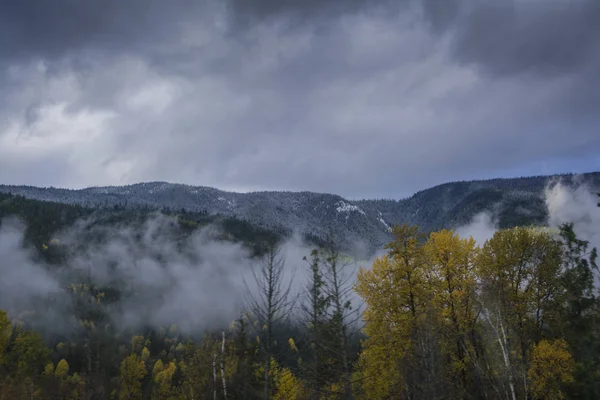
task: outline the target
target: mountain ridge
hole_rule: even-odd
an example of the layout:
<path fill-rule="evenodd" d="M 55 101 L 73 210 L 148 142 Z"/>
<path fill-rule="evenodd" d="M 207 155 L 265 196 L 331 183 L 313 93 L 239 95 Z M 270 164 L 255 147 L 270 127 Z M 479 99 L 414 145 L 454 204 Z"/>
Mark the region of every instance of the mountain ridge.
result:
<path fill-rule="evenodd" d="M 370 248 L 378 248 L 389 241 L 391 226 L 405 222 L 418 225 L 425 231 L 447 228 L 455 228 L 469 223 L 476 214 L 487 211 L 493 214 L 501 227 L 528 224 L 543 224 L 547 216 L 544 199 L 544 191 L 551 182 L 560 180 L 566 186 L 588 185 L 591 190 L 600 190 L 600 171 L 581 174 L 563 174 L 527 177 L 448 182 L 419 191 L 403 199 L 374 199 L 350 200 L 336 194 L 305 191 L 258 191 L 243 193 L 226 191 L 206 186 L 198 186 L 160 181 L 144 182 L 119 186 L 98 186 L 79 189 L 8 185 L 0 185 L 0 192 L 23 196 L 27 198 L 94 207 L 113 207 L 182 210 L 234 217 L 265 228 L 321 238 L 331 231 L 346 243 L 364 243 Z"/>

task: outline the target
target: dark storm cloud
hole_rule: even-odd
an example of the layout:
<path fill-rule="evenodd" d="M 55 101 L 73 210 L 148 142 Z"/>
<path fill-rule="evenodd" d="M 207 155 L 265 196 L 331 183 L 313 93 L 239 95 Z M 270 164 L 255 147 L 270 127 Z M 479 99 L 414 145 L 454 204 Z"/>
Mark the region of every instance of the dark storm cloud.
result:
<path fill-rule="evenodd" d="M 533 174 L 556 172 L 574 158 L 582 170 L 597 157 L 600 92 L 595 74 L 600 68 L 598 2 L 591 0 L 558 1 L 518 0 L 511 2 L 464 0 L 383 0 L 277 1 L 273 0 L 75 1 L 0 1 L 0 127 L 0 182 L 59 186 L 79 186 L 128 183 L 145 180 L 164 180 L 215 186 L 231 190 L 280 189 L 328 191 L 350 196 L 397 196 L 444 181 L 527 171 Z"/>
<path fill-rule="evenodd" d="M 434 0 L 421 0 L 422 6 L 429 23 L 429 25 L 436 33 L 442 33 L 452 25 L 459 14 L 461 8 L 461 4 L 464 6 L 469 0 L 448 0 L 444 1 Z"/>
<path fill-rule="evenodd" d="M 564 74 L 586 73 L 585 66 L 598 65 L 600 53 L 600 2 L 596 0 L 550 1 L 520 1 L 493 1 L 479 2 L 467 8 L 464 17 L 458 20 L 456 44 L 456 55 L 462 61 L 480 66 L 490 73 L 501 75 L 527 73 L 554 76 Z"/>
<path fill-rule="evenodd" d="M 441 34 L 451 30 L 456 34 L 455 45 L 456 57 L 462 61 L 479 65 L 494 73 L 505 74 L 525 72 L 559 73 L 576 71 L 583 65 L 597 60 L 600 32 L 600 2 L 592 0 L 558 1 L 545 2 L 521 0 L 507 1 L 435 0 L 223 0 L 221 8 L 226 10 L 231 32 L 241 28 L 234 23 L 257 24 L 269 19 L 286 18 L 292 24 L 316 24 L 321 17 L 333 18 L 357 12 L 397 9 L 409 12 L 408 5 L 418 3 L 429 26 Z M 85 0 L 81 1 L 65 0 L 44 1 L 36 0 L 1 0 L 0 5 L 0 52 L 4 58 L 35 55 L 46 57 L 62 56 L 66 52 L 92 48 L 109 52 L 127 51 L 142 52 L 162 43 L 167 43 L 180 33 L 178 23 L 189 22 L 202 13 L 209 12 L 215 1 L 174 0 L 167 2 L 156 0 Z"/>
<path fill-rule="evenodd" d="M 194 10 L 196 2 L 188 0 L 177 0 L 166 2 L 158 0 L 129 0 L 125 1 L 115 0 L 55 0 L 51 1 L 37 0 L 0 0 L 0 53 L 7 57 L 24 57 L 39 56 L 51 58 L 63 56 L 67 51 L 85 50 L 91 47 L 109 52 L 122 51 L 133 46 L 164 39 L 173 28 L 172 24 L 184 15 L 186 9 Z"/>
<path fill-rule="evenodd" d="M 384 7 L 388 9 L 402 6 L 410 2 L 409 0 L 304 0 L 230 0 L 228 2 L 230 12 L 237 29 L 244 29 L 254 24 L 282 17 L 292 27 L 296 27 L 301 24 L 313 24 L 343 15 L 360 12 L 373 12 Z"/>
<path fill-rule="evenodd" d="M 131 51 L 136 52 L 150 51 L 153 46 L 168 42 L 179 34 L 179 23 L 193 20 L 219 3 L 213 0 L 198 1 L 190 0 L 174 0 L 166 2 L 161 0 L 80 0 L 55 0 L 51 1 L 37 0 L 1 0 L 0 5 L 0 52 L 6 58 L 40 56 L 50 58 L 60 57 L 71 51 L 94 49 L 109 52 Z M 223 0 L 219 6 L 227 11 L 227 18 L 248 28 L 247 24 L 260 23 L 264 18 L 287 16 L 294 19 L 327 14 L 334 15 L 363 7 L 372 2 L 367 0 L 291 1 L 266 0 L 262 1 Z M 242 27 L 231 26 L 232 31 L 236 31 Z"/>
<path fill-rule="evenodd" d="M 261 0 L 230 0 L 229 3 L 237 14 L 258 19 L 266 18 L 278 15 L 285 14 L 301 16 L 309 15 L 313 16 L 327 12 L 345 13 L 351 10 L 361 9 L 367 5 L 371 5 L 384 2 L 384 0 Z"/>

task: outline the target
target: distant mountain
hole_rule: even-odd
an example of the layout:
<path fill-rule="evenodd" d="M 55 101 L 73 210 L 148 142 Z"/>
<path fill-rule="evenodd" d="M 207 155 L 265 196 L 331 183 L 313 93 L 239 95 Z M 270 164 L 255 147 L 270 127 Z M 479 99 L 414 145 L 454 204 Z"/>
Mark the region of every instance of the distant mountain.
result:
<path fill-rule="evenodd" d="M 95 207 L 119 207 L 127 209 L 168 209 L 174 211 L 183 210 L 232 217 L 243 220 L 264 228 L 291 233 L 295 231 L 309 237 L 321 238 L 330 230 L 347 243 L 365 242 L 371 249 L 380 246 L 389 241 L 391 226 L 405 222 L 418 225 L 426 231 L 444 228 L 454 228 L 468 223 L 478 213 L 485 211 L 493 213 L 502 227 L 529 224 L 543 224 L 548 216 L 544 200 L 544 190 L 551 180 L 560 179 L 565 185 L 572 186 L 583 183 L 595 190 L 600 190 L 600 171 L 579 175 L 561 175 L 446 183 L 416 193 L 411 197 L 400 200 L 369 200 L 351 201 L 334 194 L 303 192 L 257 192 L 244 194 L 222 191 L 214 188 L 157 182 L 142 183 L 124 186 L 94 187 L 78 190 L 0 185 L 0 192 L 11 193 L 33 199 Z"/>

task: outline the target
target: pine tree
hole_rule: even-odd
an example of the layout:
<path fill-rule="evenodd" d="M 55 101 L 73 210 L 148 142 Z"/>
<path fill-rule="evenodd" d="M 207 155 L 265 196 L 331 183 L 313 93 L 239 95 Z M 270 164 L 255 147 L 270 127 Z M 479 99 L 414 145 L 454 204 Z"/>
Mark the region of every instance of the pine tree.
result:
<path fill-rule="evenodd" d="M 291 310 L 292 303 L 290 298 L 291 280 L 287 281 L 284 276 L 285 268 L 285 260 L 278 246 L 274 245 L 269 247 L 257 271 L 253 271 L 253 282 L 256 286 L 255 290 L 251 290 L 247 282 L 247 305 L 251 319 L 259 333 L 261 350 L 263 355 L 264 376 L 263 389 L 263 399 L 268 400 L 272 393 L 271 375 L 269 371 L 274 353 L 273 347 L 274 329 L 286 319 Z"/>
<path fill-rule="evenodd" d="M 321 269 L 321 261 L 318 250 L 313 250 L 309 258 L 303 257 L 309 265 L 308 277 L 301 306 L 301 321 L 304 325 L 308 334 L 307 340 L 309 349 L 308 358 L 302 361 L 301 367 L 311 394 L 311 398 L 318 398 L 323 388 L 329 381 L 331 373 L 328 364 L 329 359 L 325 345 L 328 341 L 327 322 L 328 322 L 327 313 L 330 303 L 330 297 L 327 293 L 327 287 Z"/>

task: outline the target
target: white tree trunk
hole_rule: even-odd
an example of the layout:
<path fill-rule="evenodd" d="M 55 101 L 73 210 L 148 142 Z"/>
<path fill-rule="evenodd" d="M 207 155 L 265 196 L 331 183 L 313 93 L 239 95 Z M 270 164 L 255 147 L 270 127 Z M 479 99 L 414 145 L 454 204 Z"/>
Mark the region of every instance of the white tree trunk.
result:
<path fill-rule="evenodd" d="M 218 399 L 217 398 L 217 376 L 216 367 L 217 353 L 213 353 L 213 396 L 214 400 Z"/>
<path fill-rule="evenodd" d="M 222 334 L 221 356 L 221 362 L 220 367 L 221 371 L 222 383 L 223 388 L 224 398 L 227 399 L 227 393 L 226 380 L 224 367 L 225 359 L 225 332 L 223 329 Z"/>

